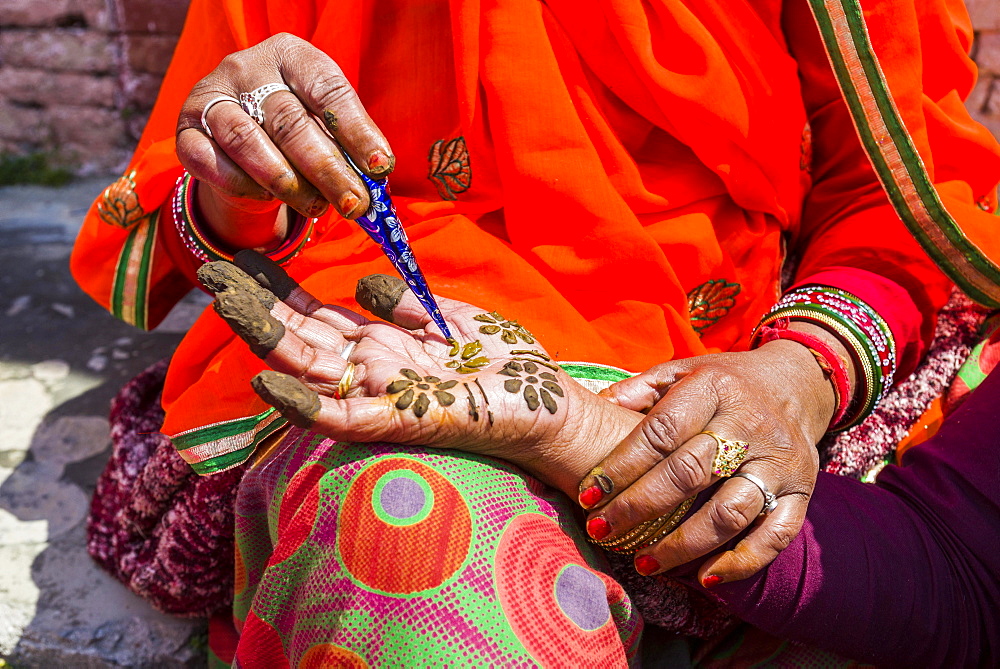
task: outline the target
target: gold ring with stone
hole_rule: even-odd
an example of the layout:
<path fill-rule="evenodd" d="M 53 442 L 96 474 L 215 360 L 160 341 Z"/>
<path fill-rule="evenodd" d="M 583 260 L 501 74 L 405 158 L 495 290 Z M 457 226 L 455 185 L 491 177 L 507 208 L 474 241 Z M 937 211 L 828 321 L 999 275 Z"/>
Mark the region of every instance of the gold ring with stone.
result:
<path fill-rule="evenodd" d="M 732 476 L 744 461 L 749 449 L 748 443 L 744 441 L 726 439 L 710 431 L 704 431 L 700 433 L 711 437 L 718 443 L 712 465 L 712 473 L 716 476 L 724 478 Z"/>

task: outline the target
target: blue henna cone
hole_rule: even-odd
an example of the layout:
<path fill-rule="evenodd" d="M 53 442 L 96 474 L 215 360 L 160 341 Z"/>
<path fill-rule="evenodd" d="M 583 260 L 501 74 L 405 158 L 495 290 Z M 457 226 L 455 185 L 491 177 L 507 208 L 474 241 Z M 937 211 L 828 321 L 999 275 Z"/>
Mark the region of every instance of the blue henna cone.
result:
<path fill-rule="evenodd" d="M 380 247 L 447 339 L 453 338 L 450 331 L 431 292 L 409 244 L 405 231 L 398 217 L 390 196 L 387 178 L 375 181 L 365 174 L 347 157 L 348 162 L 359 175 L 369 192 L 371 205 L 364 215 L 355 220 Z"/>

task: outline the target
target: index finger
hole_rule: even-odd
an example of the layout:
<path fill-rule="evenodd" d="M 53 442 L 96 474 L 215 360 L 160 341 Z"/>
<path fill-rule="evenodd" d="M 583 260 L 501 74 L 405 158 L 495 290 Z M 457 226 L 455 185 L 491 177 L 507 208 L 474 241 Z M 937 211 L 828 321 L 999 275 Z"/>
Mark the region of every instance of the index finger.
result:
<path fill-rule="evenodd" d="M 717 400 L 706 377 L 695 375 L 685 377 L 673 384 L 638 426 L 616 446 L 610 454 L 581 481 L 579 500 L 584 508 L 594 508 L 612 499 L 616 491 L 624 490 L 672 452 L 704 429 L 716 412 Z M 682 362 L 664 364 L 646 374 L 645 383 L 652 388 L 666 378 L 674 379 L 684 367 Z"/>
<path fill-rule="evenodd" d="M 391 172 L 396 162 L 388 142 L 365 109 L 352 86 L 339 66 L 326 54 L 308 42 L 289 36 L 287 43 L 281 45 L 279 68 L 282 77 L 295 94 L 313 114 L 322 119 L 328 130 L 347 152 L 358 167 L 373 178 L 383 178 Z"/>

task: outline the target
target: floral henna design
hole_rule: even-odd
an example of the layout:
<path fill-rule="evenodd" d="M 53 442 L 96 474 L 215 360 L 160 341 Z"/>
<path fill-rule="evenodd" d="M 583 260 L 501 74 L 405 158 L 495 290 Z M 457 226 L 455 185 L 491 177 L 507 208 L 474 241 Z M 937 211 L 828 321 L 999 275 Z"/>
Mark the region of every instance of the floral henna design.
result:
<path fill-rule="evenodd" d="M 539 365 L 530 360 L 522 362 L 515 361 L 509 362 L 497 373 L 502 375 L 511 377 L 504 382 L 504 389 L 513 394 L 520 393 L 531 411 L 535 411 L 542 405 L 551 414 L 555 414 L 558 409 L 558 405 L 553 395 L 564 398 L 564 391 L 558 383 L 558 377 L 550 372 L 540 371 Z"/>
<path fill-rule="evenodd" d="M 449 340 L 451 344 L 451 348 L 448 353 L 452 357 L 457 357 L 460 359 L 450 361 L 445 364 L 446 367 L 454 369 L 459 373 L 466 374 L 477 372 L 481 368 L 490 362 L 489 358 L 477 355 L 482 351 L 482 343 L 478 340 L 462 346 L 455 340 Z"/>
<path fill-rule="evenodd" d="M 456 386 L 459 382 L 454 380 L 444 381 L 435 376 L 421 376 L 413 370 L 404 368 L 399 371 L 406 378 L 391 382 L 386 388 L 388 395 L 399 395 L 395 402 L 395 407 L 401 411 L 411 407 L 415 416 L 419 418 L 425 414 L 430 406 L 429 394 L 435 398 L 439 405 L 446 408 L 454 403 L 456 399 L 455 395 L 447 391 Z"/>
<path fill-rule="evenodd" d="M 493 312 L 481 314 L 473 317 L 473 319 L 486 324 L 480 326 L 479 331 L 484 334 L 491 335 L 499 334 L 501 338 L 505 343 L 513 345 L 518 343 L 518 339 L 528 344 L 534 344 L 535 340 L 532 334 L 515 320 L 507 320 L 497 312 Z"/>

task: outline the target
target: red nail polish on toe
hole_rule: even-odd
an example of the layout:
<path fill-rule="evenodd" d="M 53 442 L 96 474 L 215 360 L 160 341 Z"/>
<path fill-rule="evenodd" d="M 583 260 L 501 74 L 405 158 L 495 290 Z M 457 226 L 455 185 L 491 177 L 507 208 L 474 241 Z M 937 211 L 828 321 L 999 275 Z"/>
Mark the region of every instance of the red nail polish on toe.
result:
<path fill-rule="evenodd" d="M 634 566 L 639 575 L 648 576 L 656 572 L 660 569 L 660 565 L 656 559 L 649 555 L 640 555 L 634 559 Z"/>
<path fill-rule="evenodd" d="M 609 523 L 602 517 L 596 517 L 587 522 L 587 531 L 591 538 L 595 540 L 600 540 L 607 536 L 611 531 L 612 529 Z"/>
<path fill-rule="evenodd" d="M 723 582 L 724 580 L 722 576 L 711 574 L 704 577 L 702 581 L 702 585 L 706 588 L 711 588 Z"/>
<path fill-rule="evenodd" d="M 596 485 L 594 485 L 581 492 L 579 496 L 579 501 L 586 509 L 593 506 L 600 502 L 604 495 L 604 494 L 600 487 Z"/>

